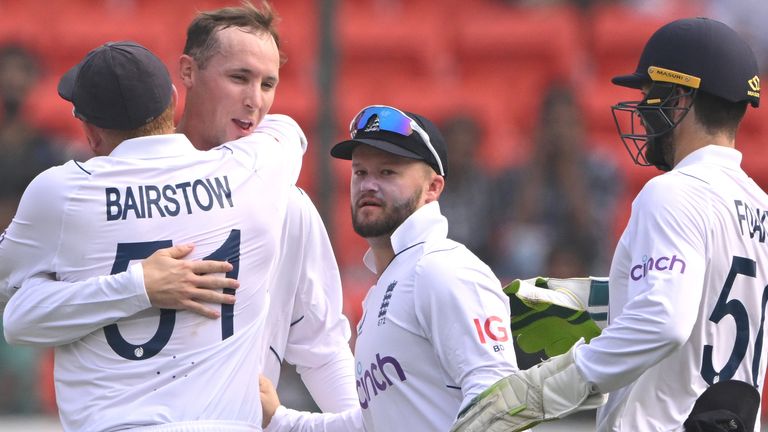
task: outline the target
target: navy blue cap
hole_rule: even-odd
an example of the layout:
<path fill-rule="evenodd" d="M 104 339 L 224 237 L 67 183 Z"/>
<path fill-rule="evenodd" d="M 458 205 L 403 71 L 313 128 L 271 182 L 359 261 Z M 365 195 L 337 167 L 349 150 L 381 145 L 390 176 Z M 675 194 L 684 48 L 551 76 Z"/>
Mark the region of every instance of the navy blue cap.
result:
<path fill-rule="evenodd" d="M 422 160 L 430 166 L 437 173 L 447 178 L 447 149 L 444 138 L 436 125 L 425 117 L 408 111 L 401 111 L 420 126 L 429 138 L 429 145 L 423 140 L 419 133 L 415 132 L 408 136 L 374 127 L 367 127 L 355 131 L 354 138 L 337 143 L 331 150 L 331 155 L 336 158 L 350 160 L 354 149 L 361 144 L 365 144 L 386 152 L 412 159 Z"/>
<path fill-rule="evenodd" d="M 89 52 L 83 60 L 64 74 L 58 85 L 58 92 L 61 97 L 74 105 L 74 113 L 80 119 L 103 129 L 130 130 L 143 126 L 164 112 L 170 104 L 173 92 L 171 78 L 163 62 L 146 48 L 132 41 L 108 42 Z"/>

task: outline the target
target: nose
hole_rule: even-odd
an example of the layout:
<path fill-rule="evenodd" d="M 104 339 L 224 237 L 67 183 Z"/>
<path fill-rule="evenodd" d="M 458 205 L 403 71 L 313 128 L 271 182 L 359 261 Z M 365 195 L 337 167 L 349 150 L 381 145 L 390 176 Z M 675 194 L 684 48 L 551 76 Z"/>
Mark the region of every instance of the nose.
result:
<path fill-rule="evenodd" d="M 258 86 L 253 86 L 246 89 L 245 101 L 245 105 L 249 110 L 254 111 L 258 110 L 261 108 L 263 101 L 263 97 Z"/>
<path fill-rule="evenodd" d="M 362 192 L 375 192 L 379 190 L 378 183 L 373 175 L 366 175 L 361 178 L 359 184 L 359 190 Z"/>

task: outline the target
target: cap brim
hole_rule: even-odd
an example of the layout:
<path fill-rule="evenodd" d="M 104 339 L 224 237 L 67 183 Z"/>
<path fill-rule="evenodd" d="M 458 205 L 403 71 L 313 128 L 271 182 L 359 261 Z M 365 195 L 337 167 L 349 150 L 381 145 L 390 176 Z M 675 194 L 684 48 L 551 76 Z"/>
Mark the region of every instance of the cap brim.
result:
<path fill-rule="evenodd" d="M 359 145 L 364 144 L 381 150 L 390 153 L 400 156 L 413 159 L 423 160 L 424 158 L 417 154 L 394 144 L 382 140 L 366 138 L 343 141 L 337 144 L 330 151 L 331 156 L 341 159 L 351 160 L 354 149 Z"/>
<path fill-rule="evenodd" d="M 77 77 L 82 66 L 82 63 L 78 63 L 64 74 L 60 80 L 57 88 L 58 94 L 64 99 L 71 102 L 73 101 L 73 93 Z"/>
<path fill-rule="evenodd" d="M 612 78 L 611 82 L 616 85 L 637 89 L 641 89 L 645 85 L 649 83 L 650 81 L 649 77 L 643 75 L 638 73 L 633 73 L 633 74 L 617 76 Z"/>

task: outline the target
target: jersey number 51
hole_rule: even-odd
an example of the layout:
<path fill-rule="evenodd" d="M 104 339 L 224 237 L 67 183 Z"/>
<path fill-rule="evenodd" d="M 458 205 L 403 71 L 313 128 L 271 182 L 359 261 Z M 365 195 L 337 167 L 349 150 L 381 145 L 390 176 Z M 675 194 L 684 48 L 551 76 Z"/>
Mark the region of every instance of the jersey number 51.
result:
<path fill-rule="evenodd" d="M 138 345 L 132 344 L 123 338 L 116 323 L 104 327 L 104 332 L 108 343 L 115 352 L 122 357 L 129 360 L 145 360 L 158 354 L 169 341 L 174 328 L 176 316 L 176 310 L 170 309 L 160 309 L 160 317 L 158 329 L 152 337 L 145 343 Z M 130 243 L 119 243 L 111 274 L 115 274 L 127 270 L 130 261 L 149 257 L 154 252 L 162 248 L 172 247 L 172 240 L 161 240 L 157 241 Z M 202 260 L 211 260 L 226 261 L 232 264 L 233 269 L 225 274 L 227 278 L 237 279 L 239 271 L 240 237 L 240 230 L 233 229 L 222 245 Z M 234 333 L 234 305 L 228 304 L 221 304 L 222 341 Z M 234 294 L 236 290 L 226 288 L 223 293 Z"/>

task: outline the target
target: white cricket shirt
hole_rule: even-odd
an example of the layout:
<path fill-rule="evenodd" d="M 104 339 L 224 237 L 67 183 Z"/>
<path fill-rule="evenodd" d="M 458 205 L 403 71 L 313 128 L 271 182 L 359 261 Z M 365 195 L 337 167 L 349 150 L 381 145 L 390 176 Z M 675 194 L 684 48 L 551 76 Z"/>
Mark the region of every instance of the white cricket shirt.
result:
<path fill-rule="evenodd" d="M 353 357 L 349 347 L 349 323 L 342 312 L 343 300 L 339 272 L 325 226 L 310 198 L 301 191 L 291 191 L 295 196 L 287 203 L 294 208 L 288 212 L 283 228 L 277 277 L 271 287 L 271 298 L 266 340 L 269 344 L 262 373 L 277 386 L 279 381 L 281 364 L 285 361 L 296 366 L 304 383 L 318 405 L 324 412 L 340 412 L 358 406 L 355 388 Z M 143 290 L 143 278 L 119 274 L 82 282 L 62 284 L 47 278 L 37 278 L 33 281 L 24 281 L 23 286 L 35 284 L 38 291 L 45 290 L 58 291 L 68 284 L 77 285 L 66 289 L 82 290 L 84 296 L 90 290 L 102 291 L 122 289 L 134 294 Z M 291 122 L 288 117 L 276 115 L 269 115 L 257 126 L 256 132 L 265 132 L 280 126 L 280 121 Z M 294 141 L 274 150 L 288 152 L 304 151 L 306 141 L 300 129 L 295 125 L 300 135 L 299 148 Z M 38 342 L 50 345 L 59 344 L 60 332 L 55 332 L 44 341 L 38 332 Z M 300 164 L 290 163 L 285 166 L 294 183 L 298 177 Z M 252 145 L 263 146 L 260 140 L 245 137 Z M 131 301 L 117 292 L 116 297 Z M 0 298 L 0 306 L 5 304 Z"/>
<path fill-rule="evenodd" d="M 720 380 L 735 379 L 756 385 L 761 393 L 764 380 L 767 342 L 764 338 L 765 307 L 768 296 L 768 245 L 766 237 L 768 197 L 740 167 L 741 153 L 734 149 L 711 145 L 689 154 L 671 171 L 650 180 L 633 202 L 631 217 L 616 249 L 610 272 L 610 323 L 601 335 L 577 350 L 576 363 L 585 378 L 610 394 L 608 403 L 598 411 L 598 431 L 680 431 L 698 396 L 711 384 Z"/>
<path fill-rule="evenodd" d="M 240 280 L 235 306 L 221 306 L 222 318 L 213 320 L 185 311 L 152 309 L 143 288 L 128 296 L 118 290 L 85 297 L 69 290 L 31 300 L 37 291 L 22 289 L 9 301 L 4 316 L 6 337 L 12 341 L 45 343 L 52 333 L 60 333 L 56 350 L 55 371 L 57 400 L 64 429 L 80 431 L 106 431 L 163 424 L 163 430 L 260 430 L 261 418 L 258 379 L 264 361 L 265 321 L 269 304 L 268 288 L 274 277 L 288 197 L 301 160 L 301 129 L 286 116 L 270 116 L 260 132 L 204 153 L 195 149 L 182 134 L 136 138 L 122 143 L 107 157 L 96 157 L 84 163 L 71 162 L 45 171 L 33 181 L 23 195 L 17 214 L 0 244 L 0 292 L 6 297 L 30 275 L 53 272 L 61 281 L 70 282 L 126 271 L 125 278 L 142 278 L 140 266 L 130 264 L 172 244 L 195 243 L 195 249 L 188 259 L 210 258 L 230 261 L 236 269 L 227 274 Z"/>
<path fill-rule="evenodd" d="M 391 238 L 395 256 L 363 300 L 363 317 L 358 325 L 355 352 L 355 370 L 360 408 L 335 415 L 301 412 L 280 407 L 266 430 L 272 432 L 426 431 L 443 432 L 449 430 L 460 410 L 475 396 L 500 379 L 518 370 L 509 329 L 509 304 L 498 280 L 488 266 L 462 245 L 447 238 L 448 224 L 436 201 L 419 208 L 396 229 Z M 370 249 L 364 259 L 366 266 L 376 272 Z"/>
<path fill-rule="evenodd" d="M 354 360 L 349 346 L 350 324 L 342 312 L 343 302 L 339 271 L 328 235 L 320 215 L 308 196 L 301 191 L 298 199 L 288 203 L 289 209 L 295 206 L 296 210 L 289 212 L 283 229 L 277 278 L 270 291 L 271 299 L 269 317 L 267 324 L 268 345 L 263 374 L 277 386 L 282 360 L 295 365 L 305 385 L 321 410 L 325 412 L 341 412 L 358 406 L 355 389 Z"/>
<path fill-rule="evenodd" d="M 363 300 L 363 317 L 358 325 L 355 352 L 357 389 L 366 431 L 447 431 L 454 422 L 461 407 L 466 406 L 472 398 L 500 379 L 517 371 L 516 362 L 509 326 L 510 313 L 508 299 L 501 289 L 500 283 L 488 266 L 462 245 L 447 238 L 448 221 L 441 215 L 438 202 L 432 202 L 421 207 L 402 223 L 390 237 L 396 255 Z M 365 258 L 366 265 L 374 271 L 372 252 L 368 251 Z"/>

